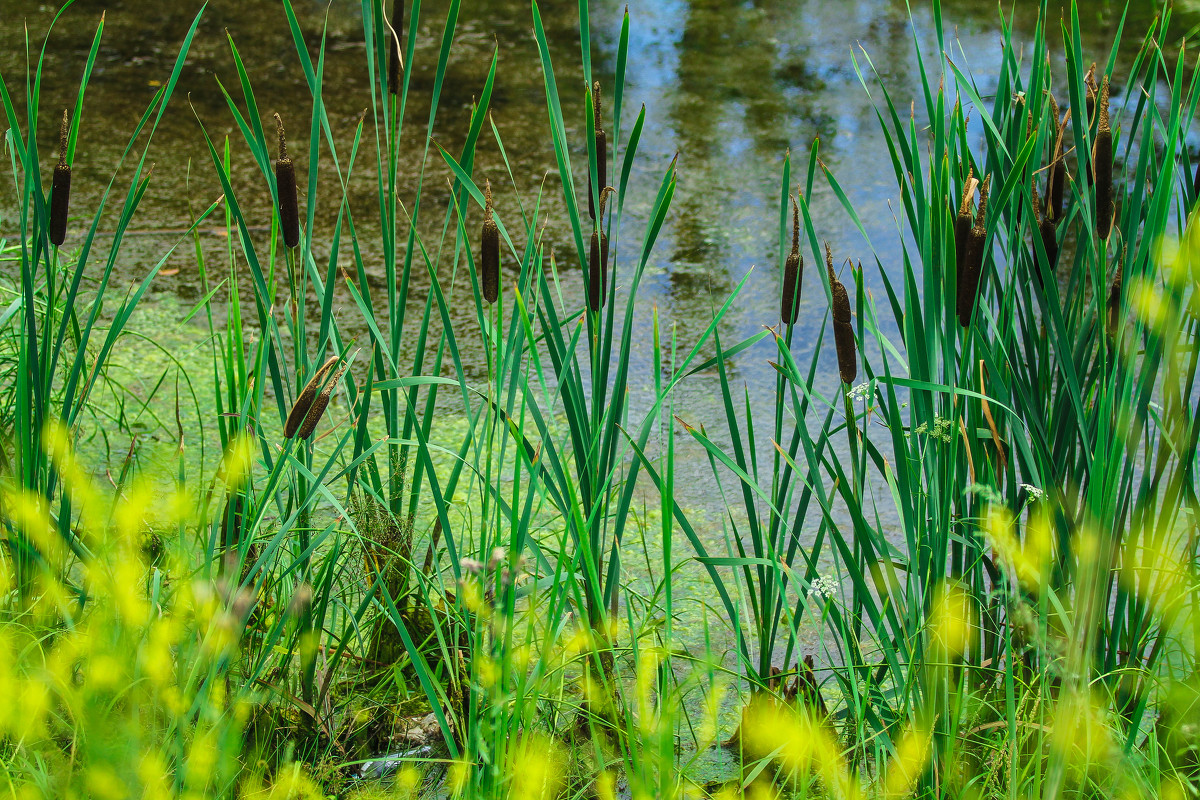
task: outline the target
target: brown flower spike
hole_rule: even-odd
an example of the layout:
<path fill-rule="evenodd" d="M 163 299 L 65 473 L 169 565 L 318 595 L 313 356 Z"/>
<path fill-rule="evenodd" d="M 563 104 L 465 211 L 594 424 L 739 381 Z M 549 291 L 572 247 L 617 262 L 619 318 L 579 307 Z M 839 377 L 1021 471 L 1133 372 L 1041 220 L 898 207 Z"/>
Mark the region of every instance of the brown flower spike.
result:
<path fill-rule="evenodd" d="M 844 384 L 852 385 L 857 375 L 856 343 L 854 337 L 850 303 L 847 290 L 834 272 L 830 247 L 826 242 L 826 262 L 831 291 L 831 310 L 833 319 L 834 335 L 838 359 L 840 378 Z"/>
<path fill-rule="evenodd" d="M 490 188 L 490 180 L 485 185 L 485 216 L 482 229 L 481 242 L 481 255 L 480 259 L 482 291 L 485 301 L 490 304 L 495 303 L 499 294 L 499 260 L 500 248 L 498 227 L 494 219 Z"/>
<path fill-rule="evenodd" d="M 285 438 L 292 438 L 300 431 L 302 438 L 306 438 L 312 431 L 328 403 L 328 395 L 336 381 L 336 377 L 326 383 L 326 378 L 339 361 L 338 356 L 330 356 L 314 373 L 301 392 L 291 409 L 285 422 L 284 432 Z M 317 403 L 319 399 L 318 391 L 325 397 L 318 410 Z"/>
<path fill-rule="evenodd" d="M 64 110 L 60 134 L 59 162 L 54 168 L 50 201 L 49 239 L 54 246 L 61 246 L 65 239 L 69 205 L 71 178 L 71 168 L 66 162 L 70 126 L 68 110 Z"/>
<path fill-rule="evenodd" d="M 596 166 L 596 171 L 600 193 L 607 185 L 607 137 L 602 125 L 601 84 L 597 81 L 593 85 Z M 596 212 L 590 173 L 589 171 L 588 193 L 589 215 L 592 219 L 596 219 Z"/>
<path fill-rule="evenodd" d="M 973 167 L 969 167 L 967 179 L 964 185 L 959 207 L 956 217 L 954 230 L 956 277 L 956 283 L 960 293 L 964 279 L 971 232 L 973 224 L 972 210 L 973 198 L 978 182 L 973 173 Z"/>
<path fill-rule="evenodd" d="M 978 295 L 983 262 L 985 257 L 987 200 L 991 176 L 987 176 L 981 185 L 979 207 L 974 226 L 967 238 L 966 254 L 963 266 L 963 278 L 959 285 L 957 301 L 957 309 L 960 325 L 965 328 L 970 325 Z"/>
<path fill-rule="evenodd" d="M 798 308 L 802 290 L 803 260 L 799 246 L 799 220 L 798 205 L 794 197 L 792 201 L 793 213 L 793 233 L 791 250 L 787 257 L 785 262 L 781 300 L 781 320 L 789 326 L 795 324 L 798 314 Z"/>
<path fill-rule="evenodd" d="M 393 95 L 397 95 L 399 84 L 400 65 L 399 50 L 399 41 L 402 35 L 404 15 L 404 5 L 403 0 L 393 0 L 391 17 L 389 21 L 390 29 L 388 33 L 390 47 L 387 86 L 388 91 Z"/>
<path fill-rule="evenodd" d="M 1099 118 L 1096 138 L 1093 149 L 1097 210 L 1097 234 L 1100 239 L 1106 239 L 1111 231 L 1114 207 L 1113 194 L 1113 147 L 1109 113 L 1109 82 L 1106 75 L 1100 88 L 1098 109 Z"/>
<path fill-rule="evenodd" d="M 275 164 L 278 198 L 278 207 L 281 229 L 286 247 L 293 248 L 299 244 L 299 226 L 297 188 L 294 165 L 287 152 L 284 128 L 280 115 L 275 112 L 274 117 L 277 124 L 279 147 L 279 157 Z"/>

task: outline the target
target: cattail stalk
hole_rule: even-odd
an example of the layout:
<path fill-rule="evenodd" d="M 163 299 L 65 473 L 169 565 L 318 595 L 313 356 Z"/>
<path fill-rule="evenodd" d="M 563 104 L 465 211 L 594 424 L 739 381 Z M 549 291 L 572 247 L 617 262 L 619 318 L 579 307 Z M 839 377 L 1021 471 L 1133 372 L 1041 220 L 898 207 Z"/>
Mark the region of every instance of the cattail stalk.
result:
<path fill-rule="evenodd" d="M 480 259 L 482 291 L 485 301 L 490 304 L 495 303 L 498 298 L 500 278 L 499 265 L 500 248 L 498 227 L 494 219 L 490 188 L 490 180 L 485 185 L 485 216 L 482 229 L 481 242 L 481 255 Z"/>
<path fill-rule="evenodd" d="M 64 109 L 63 118 L 60 133 L 59 161 L 55 167 L 53 175 L 50 203 L 49 239 L 54 246 L 61 246 L 65 239 L 69 206 L 71 175 L 71 168 L 67 163 L 67 153 L 70 124 L 68 111 Z"/>
<path fill-rule="evenodd" d="M 285 422 L 284 432 L 285 438 L 292 438 L 304 426 L 321 390 L 326 378 L 339 361 L 338 356 L 330 356 L 314 373 L 301 392 L 291 409 Z"/>
<path fill-rule="evenodd" d="M 847 385 L 852 385 L 857 375 L 856 343 L 854 337 L 850 304 L 847 290 L 834 273 L 831 250 L 826 242 L 826 262 L 831 291 L 831 310 L 833 318 L 834 335 L 839 367 L 839 372 L 842 382 Z"/>
<path fill-rule="evenodd" d="M 281 229 L 286 247 L 293 248 L 299 244 L 299 226 L 297 188 L 294 165 L 287 153 L 286 141 L 284 127 L 280 115 L 275 112 L 274 117 L 277 124 L 279 147 L 279 157 L 275 165 L 278 199 L 278 207 Z"/>
<path fill-rule="evenodd" d="M 803 258 L 800 252 L 799 243 L 799 220 L 798 205 L 794 197 L 792 201 L 793 211 L 793 233 L 791 250 L 787 257 L 785 262 L 781 300 L 781 318 L 784 323 L 790 326 L 797 322 L 799 302 L 802 290 Z"/>
<path fill-rule="evenodd" d="M 1100 239 L 1107 239 L 1112 228 L 1114 205 L 1112 189 L 1113 153 L 1112 135 L 1109 114 L 1109 82 L 1106 75 L 1101 85 L 1099 97 L 1099 118 L 1096 138 L 1093 151 L 1097 206 L 1097 234 Z"/>
<path fill-rule="evenodd" d="M 599 185 L 599 192 L 602 192 L 607 185 L 607 140 L 606 133 L 602 126 L 601 84 L 597 81 L 593 85 L 595 143 L 596 173 Z M 590 173 L 589 172 L 588 193 L 589 215 L 594 221 L 596 218 L 596 212 Z"/>
<path fill-rule="evenodd" d="M 400 64 L 399 44 L 403 29 L 404 17 L 404 5 L 403 0 L 393 0 L 391 17 L 389 21 L 390 30 L 389 35 L 390 47 L 387 86 L 388 91 L 393 95 L 397 95 L 399 86 Z"/>
<path fill-rule="evenodd" d="M 969 326 L 976 304 L 985 253 L 987 200 L 991 176 L 987 176 L 981 185 L 979 207 L 974 226 L 967 238 L 967 243 L 963 279 L 960 283 L 957 299 L 957 308 L 960 325 L 965 328 Z"/>

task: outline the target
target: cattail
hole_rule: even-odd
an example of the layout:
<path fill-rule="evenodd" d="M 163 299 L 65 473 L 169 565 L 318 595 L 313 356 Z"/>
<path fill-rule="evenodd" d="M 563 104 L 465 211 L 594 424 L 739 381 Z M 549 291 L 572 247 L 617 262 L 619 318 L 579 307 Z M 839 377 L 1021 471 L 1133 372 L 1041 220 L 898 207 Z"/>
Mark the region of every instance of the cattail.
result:
<path fill-rule="evenodd" d="M 976 304 L 985 253 L 987 200 L 991 176 L 987 176 L 981 185 L 979 207 L 974 226 L 967 238 L 967 243 L 963 279 L 960 283 L 957 299 L 957 310 L 961 327 L 969 326 Z"/>
<path fill-rule="evenodd" d="M 299 226 L 297 189 L 294 165 L 287 152 L 284 128 L 280 115 L 275 112 L 274 117 L 277 123 L 279 146 L 279 156 L 275 166 L 276 173 L 280 223 L 285 245 L 289 248 L 295 248 L 299 243 Z"/>
<path fill-rule="evenodd" d="M 301 392 L 298 398 L 292 407 L 285 422 L 284 434 L 286 438 L 292 438 L 306 421 L 309 414 L 313 408 L 319 391 L 324 383 L 326 377 L 335 366 L 339 360 L 337 356 L 330 356 L 314 373 Z"/>
<path fill-rule="evenodd" d="M 799 224 L 798 205 L 793 197 L 793 233 L 791 250 L 786 259 L 784 271 L 781 299 L 781 320 L 789 326 L 795 324 L 798 314 L 798 309 L 802 288 L 803 261 L 799 246 Z"/>
<path fill-rule="evenodd" d="M 1056 223 L 1047 215 L 1043 215 L 1036 184 L 1031 187 L 1034 215 L 1043 247 L 1046 253 L 1048 266 L 1051 272 L 1055 268 L 1058 252 L 1058 248 L 1056 236 Z M 1040 270 L 1035 269 L 1034 273 L 1040 285 L 1042 278 Z M 1034 260 L 1037 263 L 1036 251 L 1035 247 Z"/>
<path fill-rule="evenodd" d="M 831 250 L 826 242 L 826 262 L 831 291 L 831 310 L 833 318 L 834 335 L 841 380 L 848 385 L 852 385 L 857 375 L 856 347 L 853 330 L 850 303 L 846 288 L 834 273 Z"/>
<path fill-rule="evenodd" d="M 1121 297 L 1123 282 L 1123 263 L 1118 265 L 1118 269 L 1110 286 L 1106 303 L 1107 329 L 1108 335 L 1112 338 L 1116 337 L 1120 320 Z"/>
<path fill-rule="evenodd" d="M 593 86 L 595 139 L 596 169 L 600 193 L 607 185 L 607 141 L 606 134 L 602 126 L 601 84 L 597 81 Z M 589 214 L 592 219 L 596 219 L 595 206 L 591 177 L 589 172 L 588 192 Z"/>
<path fill-rule="evenodd" d="M 588 301 L 590 310 L 597 312 L 602 308 L 606 300 L 607 282 L 608 238 L 599 221 L 593 231 L 590 244 Z M 600 192 L 600 216 L 603 217 L 607 189 Z"/>
<path fill-rule="evenodd" d="M 399 47 L 399 40 L 402 35 L 404 15 L 404 7 L 403 0 L 393 0 L 392 11 L 389 25 L 391 29 L 389 37 L 390 47 L 387 86 L 389 92 L 394 95 L 398 93 L 400 64 Z"/>
<path fill-rule="evenodd" d="M 499 261 L 500 251 L 498 227 L 493 217 L 493 210 L 490 189 L 490 180 L 485 185 L 485 216 L 482 229 L 481 242 L 481 256 L 480 261 L 481 267 L 482 291 L 485 301 L 490 304 L 495 303 L 499 294 Z"/>
<path fill-rule="evenodd" d="M 320 419 L 323 415 L 330 401 L 331 394 L 348 365 L 344 364 L 328 381 L 325 386 L 316 397 L 304 418 L 304 422 L 298 433 L 299 438 L 306 439 L 312 435 Z"/>
<path fill-rule="evenodd" d="M 60 133 L 59 161 L 54 170 L 50 202 L 49 239 L 54 246 L 61 246 L 65 240 L 69 203 L 71 176 L 71 169 L 66 160 L 70 125 L 68 112 L 65 108 Z"/>
<path fill-rule="evenodd" d="M 955 222 L 954 233 L 956 273 L 956 284 L 959 288 L 960 294 L 965 278 L 967 257 L 969 246 L 971 231 L 973 225 L 972 212 L 973 197 L 978 181 L 973 174 L 973 166 L 968 172 Z"/>
<path fill-rule="evenodd" d="M 239 544 L 244 523 L 245 509 L 245 503 L 244 496 L 240 493 L 236 493 L 227 500 L 221 522 L 221 538 L 222 548 L 226 550 L 233 549 Z"/>
<path fill-rule="evenodd" d="M 1093 151 L 1097 207 L 1097 234 L 1100 239 L 1107 239 L 1112 226 L 1114 205 L 1112 194 L 1113 147 L 1109 115 L 1109 82 L 1106 75 L 1101 85 L 1099 99 L 1099 117 L 1097 133 Z"/>
<path fill-rule="evenodd" d="M 1064 191 L 1067 178 L 1064 149 L 1064 142 L 1066 130 L 1066 117 L 1059 118 L 1059 108 L 1052 94 L 1050 101 L 1057 131 L 1053 147 L 1053 157 L 1049 168 L 1048 183 L 1046 192 L 1047 202 L 1047 214 L 1056 224 L 1061 218 L 1063 209 Z"/>

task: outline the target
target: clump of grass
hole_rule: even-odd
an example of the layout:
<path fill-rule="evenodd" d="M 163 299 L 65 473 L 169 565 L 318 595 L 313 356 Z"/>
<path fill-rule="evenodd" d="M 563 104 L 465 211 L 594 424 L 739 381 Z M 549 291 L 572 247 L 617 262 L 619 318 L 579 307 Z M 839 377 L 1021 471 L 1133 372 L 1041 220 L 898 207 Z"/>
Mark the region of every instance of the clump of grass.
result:
<path fill-rule="evenodd" d="M 833 320 L 835 342 L 841 380 L 845 385 L 853 385 L 857 375 L 856 347 L 852 324 L 851 308 L 847 290 L 834 271 L 830 246 L 826 242 L 826 262 L 831 292 L 831 309 Z"/>
<path fill-rule="evenodd" d="M 336 380 L 325 381 L 340 359 L 336 356 L 330 356 L 314 373 L 303 389 L 289 412 L 285 422 L 284 431 L 285 438 L 293 438 L 299 432 L 302 439 L 310 435 L 328 403 L 329 393 Z"/>
<path fill-rule="evenodd" d="M 289 249 L 299 245 L 299 224 L 297 190 L 295 171 L 292 159 L 288 156 L 284 126 L 280 115 L 275 112 L 274 117 L 277 123 L 279 154 L 275 166 L 280 224 L 285 244 Z"/>
<path fill-rule="evenodd" d="M 68 110 L 64 109 L 60 133 L 59 160 L 54 170 L 51 194 L 51 208 L 49 228 L 49 237 L 52 244 L 60 247 L 65 240 L 69 207 L 71 180 L 71 168 L 67 161 L 68 142 L 70 127 Z"/>
<path fill-rule="evenodd" d="M 1112 194 L 1113 147 L 1109 111 L 1109 78 L 1104 76 L 1099 92 L 1097 133 L 1093 151 L 1097 205 L 1097 234 L 1099 238 L 1106 239 L 1111 231 L 1114 208 L 1114 202 Z"/>
<path fill-rule="evenodd" d="M 495 221 L 490 188 L 490 180 L 485 185 L 485 215 L 482 227 L 481 240 L 481 254 L 480 258 L 482 291 L 485 301 L 490 304 L 495 303 L 499 295 L 499 260 L 500 248 L 498 227 Z"/>
<path fill-rule="evenodd" d="M 798 205 L 793 197 L 792 201 L 793 213 L 793 233 L 791 250 L 785 263 L 781 301 L 781 318 L 784 323 L 790 326 L 796 322 L 802 289 L 803 261 L 799 246 L 799 234 L 800 226 Z"/>

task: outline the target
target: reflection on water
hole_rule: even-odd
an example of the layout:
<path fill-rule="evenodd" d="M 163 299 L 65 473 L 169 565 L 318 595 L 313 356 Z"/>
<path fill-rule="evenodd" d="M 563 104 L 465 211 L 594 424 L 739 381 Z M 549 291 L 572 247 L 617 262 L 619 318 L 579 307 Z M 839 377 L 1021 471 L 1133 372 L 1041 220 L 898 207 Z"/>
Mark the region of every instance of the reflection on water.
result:
<path fill-rule="evenodd" d="M 898 270 L 900 237 L 892 208 L 895 183 L 871 102 L 860 83 L 850 56 L 868 54 L 896 99 L 920 92 L 914 37 L 930 67 L 939 61 L 929 9 L 908 10 L 900 0 L 750 0 L 643 0 L 631 3 L 631 47 L 622 132 L 626 137 L 643 102 L 648 118 L 622 226 L 626 239 L 639 240 L 662 172 L 678 153 L 679 188 L 638 303 L 647 332 L 654 306 L 685 346 L 694 341 L 728 293 L 754 268 L 723 334 L 729 343 L 777 322 L 779 249 L 777 229 L 781 162 L 790 147 L 795 173 L 800 175 L 818 136 L 821 159 L 838 178 L 865 222 L 869 243 L 850 224 L 837 200 L 819 177 L 809 200 L 820 238 L 828 240 L 839 261 L 851 257 L 867 265 L 868 287 L 880 286 L 872 263 Z M 235 136 L 233 179 L 250 214 L 270 220 L 265 189 L 238 137 L 217 79 L 242 103 L 223 30 L 237 42 L 253 78 L 262 113 L 283 112 L 302 167 L 311 104 L 277 0 L 215 0 L 207 12 L 170 112 L 151 150 L 155 178 L 120 269 L 135 277 L 197 210 L 219 194 L 196 118 L 215 136 Z M 71 105 L 97 20 L 106 10 L 105 35 L 88 97 L 75 180 L 75 209 L 93 209 L 136 119 L 166 75 L 197 4 L 151 0 L 79 0 L 55 32 L 46 55 L 45 108 Z M 477 0 L 463 4 L 433 136 L 453 153 L 462 142 L 472 102 L 482 87 L 494 47 L 500 65 L 492 109 L 523 197 L 533 197 L 554 168 L 541 77 L 526 0 Z M 314 54 L 326 24 L 326 99 L 335 136 L 347 141 L 370 98 L 365 85 L 359 2 L 296 0 L 298 16 Z M 419 22 L 401 170 L 405 199 L 415 191 L 447 1 L 426 2 Z M 583 97 L 575 0 L 541 2 L 578 175 L 585 169 Z M 956 60 L 987 84 L 996 69 L 998 23 L 994 4 L 974 0 L 946 4 L 943 16 Z M 0 27 L 0 70 L 15 89 L 24 70 L 25 23 L 35 46 L 49 23 L 53 9 L 36 0 L 5 0 Z M 624 2 L 603 0 L 591 4 L 596 77 L 610 90 Z M 375 177 L 360 170 L 349 182 L 349 198 L 367 265 L 382 278 L 375 239 Z M 582 289 L 558 188 L 547 182 L 543 217 L 567 279 Z M 715 378 L 698 376 L 683 386 L 676 408 L 689 421 L 720 429 Z M 735 376 L 756 400 L 773 396 L 774 375 L 766 363 L 773 345 L 766 343 L 738 359 Z M 438 158 L 425 164 L 428 209 L 421 231 L 435 242 L 448 196 L 446 171 Z M 1119 21 L 1119 7 L 1086 3 L 1084 25 L 1092 58 L 1103 55 Z M 810 261 L 796 343 L 813 342 L 827 312 Z M 317 193 L 316 252 L 319 262 L 342 196 L 331 171 Z M 198 297 L 194 257 L 177 254 L 178 275 L 158 279 L 156 289 L 193 301 Z M 499 148 L 485 136 L 477 160 L 477 173 L 504 187 Z M 695 453 L 681 465 L 680 487 L 708 485 L 706 462 Z M 1128 41 L 1139 39 L 1154 12 L 1149 3 L 1137 3 L 1127 23 Z M 1018 36 L 1031 36 L 1037 4 L 1021 3 L 1011 19 Z M 0 198 L 0 235 L 13 233 L 14 198 L 7 182 Z M 828 393 L 837 385 L 834 355 L 830 351 L 816 388 Z M 650 371 L 649 335 L 633 366 L 641 377 Z M 225 242 L 211 233 L 204 246 L 219 263 Z M 40 141 L 49 160 L 57 133 L 47 124 Z M 511 187 L 496 200 L 501 214 L 515 209 Z M 711 496 L 683 492 L 682 502 L 710 506 Z M 615 243 L 618 273 L 631 247 Z M 1196 21 L 1181 17 L 1180 31 Z M 634 394 L 635 408 L 649 396 Z"/>

